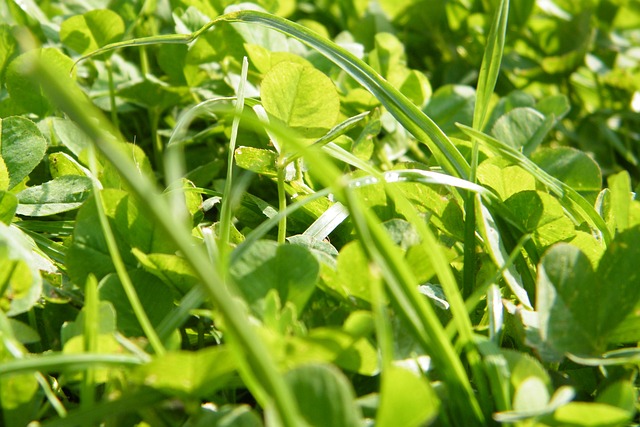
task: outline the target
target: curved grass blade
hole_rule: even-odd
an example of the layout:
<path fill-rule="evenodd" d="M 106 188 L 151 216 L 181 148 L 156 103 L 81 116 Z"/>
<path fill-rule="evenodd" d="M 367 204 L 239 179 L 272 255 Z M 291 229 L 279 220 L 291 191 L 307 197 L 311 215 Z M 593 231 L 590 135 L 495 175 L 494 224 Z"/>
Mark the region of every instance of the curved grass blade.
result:
<path fill-rule="evenodd" d="M 102 421 L 111 417 L 115 418 L 122 414 L 122 415 L 140 410 L 162 401 L 166 399 L 166 395 L 159 391 L 152 389 L 142 389 L 142 390 L 126 393 L 116 400 L 108 400 L 97 404 L 90 408 L 81 408 L 69 413 L 67 416 L 42 423 L 42 427 L 62 427 L 84 425 L 82 426 L 97 425 Z"/>
<path fill-rule="evenodd" d="M 0 366 L 0 375 L 4 375 L 21 373 L 38 371 L 43 372 L 58 372 L 64 369 L 71 369 L 78 370 L 103 367 L 123 367 L 139 365 L 146 362 L 137 356 L 120 354 L 97 354 L 83 353 L 73 354 L 51 353 L 45 353 L 37 357 L 18 359 L 3 362 Z"/>
<path fill-rule="evenodd" d="M 509 0 L 501 0 L 496 12 L 488 37 L 479 74 L 476 92 L 476 101 L 475 105 L 472 125 L 474 129 L 482 130 L 485 126 L 487 115 L 489 111 L 489 103 L 495 87 L 500 69 L 503 53 L 507 27 L 509 7 Z"/>
<path fill-rule="evenodd" d="M 556 178 L 550 175 L 521 153 L 490 136 L 464 125 L 458 124 L 459 128 L 470 137 L 475 138 L 496 154 L 505 158 L 529 172 L 563 202 L 563 207 L 576 216 L 586 221 L 602 238 L 606 245 L 611 241 L 611 234 L 605 222 L 590 203 L 576 191 L 572 188 Z"/>
<path fill-rule="evenodd" d="M 373 94 L 402 125 L 420 141 L 428 146 L 438 162 L 447 173 L 460 178 L 467 178 L 469 174 L 469 165 L 453 143 L 438 126 L 405 96 L 385 80 L 367 64 L 343 48 L 300 25 L 279 17 L 256 11 L 244 10 L 223 15 L 210 22 L 192 34 L 182 35 L 167 35 L 136 39 L 111 44 L 82 57 L 79 61 L 119 48 L 134 46 L 165 43 L 173 43 L 188 44 L 195 40 L 202 34 L 212 29 L 215 25 L 225 22 L 257 23 L 288 35 L 312 47 L 340 67 Z"/>
<path fill-rule="evenodd" d="M 488 114 L 490 101 L 497 81 L 504 49 L 508 18 L 509 0 L 501 0 L 495 14 L 489 34 L 480 69 L 476 92 L 476 99 L 472 124 L 474 129 L 483 130 Z M 475 240 L 476 218 L 476 198 L 468 194 L 465 200 L 465 238 L 464 255 L 463 286 L 464 296 L 469 297 L 476 285 L 476 249 Z M 475 184 L 478 162 L 479 149 L 476 141 L 473 143 L 469 180 Z"/>
<path fill-rule="evenodd" d="M 184 224 L 175 222 L 171 216 L 166 214 L 172 210 L 154 184 L 137 173 L 135 164 L 117 148 L 121 140 L 117 132 L 97 109 L 70 79 L 52 74 L 46 63 L 35 62 L 33 66 L 33 78 L 40 81 L 47 96 L 78 125 L 94 141 L 95 145 L 121 175 L 129 185 L 131 190 L 147 207 L 159 226 L 176 245 L 201 281 L 213 303 L 225 319 L 229 341 L 234 346 L 241 361 L 249 369 L 243 369 L 245 379 L 256 396 L 266 396 L 274 402 L 260 402 L 266 405 L 274 404 L 283 425 L 290 427 L 304 426 L 292 394 L 280 374 L 265 345 L 246 320 L 245 311 L 233 297 L 228 286 L 212 263 L 202 247 L 195 245 L 188 227 Z"/>
<path fill-rule="evenodd" d="M 245 56 L 242 63 L 242 68 L 240 82 L 237 91 L 237 98 L 235 102 L 235 112 L 232 124 L 228 153 L 227 173 L 225 183 L 220 218 L 220 224 L 219 246 L 221 266 L 224 266 L 229 253 L 229 244 L 232 225 L 232 204 L 233 198 L 232 194 L 233 186 L 233 170 L 235 149 L 240 120 L 244 106 L 245 84 L 246 84 L 248 69 L 248 61 Z"/>

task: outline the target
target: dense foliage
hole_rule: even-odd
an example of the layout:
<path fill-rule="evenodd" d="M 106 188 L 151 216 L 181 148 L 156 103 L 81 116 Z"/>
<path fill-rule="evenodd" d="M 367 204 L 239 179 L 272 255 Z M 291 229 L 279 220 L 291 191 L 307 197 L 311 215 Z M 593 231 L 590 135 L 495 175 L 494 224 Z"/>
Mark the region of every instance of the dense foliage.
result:
<path fill-rule="evenodd" d="M 637 375 L 640 358 L 640 202 L 633 191 L 640 179 L 640 3 L 633 0 L 500 0 L 267 0 L 245 3 L 223 0 L 7 0 L 0 4 L 0 404 L 3 425 L 88 426 L 360 426 L 484 425 L 609 426 L 638 423 Z"/>

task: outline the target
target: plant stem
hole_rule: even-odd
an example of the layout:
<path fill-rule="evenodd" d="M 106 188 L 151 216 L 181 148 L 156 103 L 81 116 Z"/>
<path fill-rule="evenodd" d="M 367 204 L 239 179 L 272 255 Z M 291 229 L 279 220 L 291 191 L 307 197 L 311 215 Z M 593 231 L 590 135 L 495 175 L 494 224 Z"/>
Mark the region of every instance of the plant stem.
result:
<path fill-rule="evenodd" d="M 106 71 L 107 71 L 109 89 L 110 109 L 111 120 L 114 126 L 119 129 L 119 121 L 117 111 L 115 86 L 113 76 L 113 68 L 111 60 L 107 59 L 105 62 Z"/>
<path fill-rule="evenodd" d="M 235 107 L 235 114 L 232 124 L 231 133 L 228 151 L 228 159 L 226 179 L 222 201 L 220 224 L 219 249 L 220 261 L 224 267 L 228 258 L 231 230 L 232 226 L 233 174 L 234 157 L 239 126 L 241 115 L 244 108 L 244 90 L 248 69 L 248 61 L 246 57 L 243 60 L 240 83 L 237 89 L 237 97 Z"/>
<path fill-rule="evenodd" d="M 282 160 L 282 156 L 279 156 L 279 159 L 277 163 L 277 184 L 279 207 L 279 212 L 283 212 L 287 209 L 286 193 L 284 185 L 286 172 L 286 165 Z M 277 240 L 279 244 L 284 244 L 286 240 L 287 215 L 282 215 L 279 221 L 278 230 L 278 240 Z"/>
<path fill-rule="evenodd" d="M 266 400 L 259 401 L 263 406 L 274 404 L 283 426 L 288 427 L 299 427 L 304 425 L 292 393 L 285 383 L 266 346 L 247 321 L 247 312 L 234 298 L 220 272 L 211 261 L 201 246 L 195 246 L 190 230 L 183 224 L 177 223 L 167 213 L 171 211 L 166 201 L 152 182 L 140 175 L 130 159 L 124 155 L 118 147 L 120 140 L 116 131 L 104 118 L 98 109 L 91 104 L 73 82 L 63 76 L 53 75 L 45 64 L 37 63 L 32 76 L 42 83 L 44 91 L 50 99 L 55 100 L 60 109 L 69 115 L 93 141 L 95 145 L 121 175 L 132 191 L 148 209 L 160 228 L 175 244 L 202 283 L 211 300 L 224 319 L 228 338 L 232 343 L 240 361 L 249 368 L 242 370 L 244 380 L 250 385 L 250 390 L 257 396 L 266 396 Z M 36 360 L 42 364 L 42 356 Z M 0 365 L 1 374 L 4 365 Z"/>
<path fill-rule="evenodd" d="M 104 210 L 104 204 L 98 182 L 94 178 L 94 193 L 96 209 L 106 243 L 117 274 L 123 288 L 136 317 L 149 341 L 150 344 L 156 354 L 163 355 L 166 351 L 147 315 L 141 303 L 118 248 L 116 240 Z M 93 175 L 96 176 L 97 169 L 95 156 L 92 151 L 90 162 Z"/>

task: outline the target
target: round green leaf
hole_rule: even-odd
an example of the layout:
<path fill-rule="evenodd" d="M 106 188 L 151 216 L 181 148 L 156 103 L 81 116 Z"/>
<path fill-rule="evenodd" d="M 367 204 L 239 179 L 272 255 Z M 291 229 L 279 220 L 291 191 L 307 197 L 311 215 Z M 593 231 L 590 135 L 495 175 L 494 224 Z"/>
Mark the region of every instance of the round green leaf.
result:
<path fill-rule="evenodd" d="M 93 10 L 81 15 L 73 16 L 62 23 L 60 30 L 60 37 L 62 42 L 67 46 L 81 54 L 86 54 L 110 43 L 118 41 L 122 38 L 125 28 L 122 18 L 116 13 L 110 10 Z"/>
<path fill-rule="evenodd" d="M 173 294 L 169 288 L 150 274 L 142 270 L 135 270 L 128 272 L 141 304 L 153 326 L 157 326 L 173 308 Z M 117 275 L 112 273 L 108 275 L 100 282 L 99 291 L 100 299 L 111 302 L 117 313 L 117 329 L 127 336 L 145 336 L 143 330 L 139 323 L 127 296 Z"/>
<path fill-rule="evenodd" d="M 258 241 L 245 251 L 239 259 L 234 262 L 230 269 L 230 273 L 248 302 L 259 311 L 260 303 L 271 289 L 277 290 L 282 302 L 291 301 L 300 313 L 313 292 L 319 273 L 319 264 L 316 258 L 307 248 L 297 245 L 279 245 L 272 241 Z"/>
<path fill-rule="evenodd" d="M 640 300 L 640 289 L 637 285 L 640 278 L 636 264 L 640 258 L 640 228 L 636 227 L 619 234 L 607 249 L 595 273 L 590 261 L 578 248 L 567 244 L 556 244 L 543 257 L 540 264 L 537 287 L 537 306 L 541 338 L 561 353 L 568 352 L 581 356 L 594 356 L 604 351 L 613 331 L 635 307 Z"/>
<path fill-rule="evenodd" d="M 522 107 L 512 110 L 503 116 L 499 118 L 493 127 L 491 133 L 499 140 L 509 145 L 518 150 L 525 146 L 544 122 L 544 116 L 535 110 L 527 107 Z"/>
<path fill-rule="evenodd" d="M 261 87 L 261 97 L 264 108 L 271 115 L 299 133 L 303 138 L 314 139 L 321 137 L 336 124 L 339 113 L 340 103 L 337 91 L 332 81 L 325 75 L 314 68 L 291 62 L 279 62 L 264 77 Z"/>
<path fill-rule="evenodd" d="M 597 163 L 588 155 L 584 152 L 570 147 L 559 147 L 555 148 L 546 148 L 538 149 L 531 157 L 532 160 L 548 173 L 578 191 L 587 192 L 600 192 L 602 184 L 602 177 L 600 169 Z"/>
<path fill-rule="evenodd" d="M 14 116 L 4 119 L 0 119 L 0 155 L 4 161 L 9 177 L 8 189 L 13 188 L 32 172 L 44 157 L 47 147 L 47 143 L 37 127 L 32 121 L 26 118 Z"/>
<path fill-rule="evenodd" d="M 376 426 L 382 427 L 393 426 L 416 427 L 427 424 L 437 415 L 440 404 L 438 397 L 425 378 L 413 372 L 403 368 L 393 366 L 383 372 L 380 399 L 380 405 L 376 419 Z"/>
<path fill-rule="evenodd" d="M 58 50 L 54 48 L 44 48 L 42 49 L 29 51 L 15 58 L 9 65 L 6 75 L 6 86 L 12 100 L 20 107 L 39 116 L 43 116 L 52 111 L 53 107 L 46 97 L 43 95 L 41 87 L 37 80 L 32 74 L 36 61 L 40 61 L 45 64 L 50 69 L 53 74 L 63 76 L 69 76 L 73 65 L 73 61 Z"/>
<path fill-rule="evenodd" d="M 342 373 L 332 366 L 326 365 L 305 365 L 288 372 L 284 378 L 291 388 L 297 401 L 299 409 L 302 415 L 310 425 L 318 427 L 348 427 L 362 425 L 362 418 L 359 410 L 355 403 L 355 395 L 350 383 Z"/>

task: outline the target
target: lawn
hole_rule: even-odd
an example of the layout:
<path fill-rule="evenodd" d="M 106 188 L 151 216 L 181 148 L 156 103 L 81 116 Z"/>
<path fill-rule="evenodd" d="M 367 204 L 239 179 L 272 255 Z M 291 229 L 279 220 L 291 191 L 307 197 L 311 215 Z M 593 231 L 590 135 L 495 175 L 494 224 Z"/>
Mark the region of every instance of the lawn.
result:
<path fill-rule="evenodd" d="M 640 165 L 640 3 L 633 0 L 548 1 L 468 0 L 269 0 L 241 3 L 225 0 L 7 0 L 0 4 L 0 423 L 5 426 L 328 427 L 377 426 L 623 426 L 638 423 L 638 367 L 640 363 Z"/>

